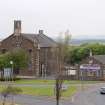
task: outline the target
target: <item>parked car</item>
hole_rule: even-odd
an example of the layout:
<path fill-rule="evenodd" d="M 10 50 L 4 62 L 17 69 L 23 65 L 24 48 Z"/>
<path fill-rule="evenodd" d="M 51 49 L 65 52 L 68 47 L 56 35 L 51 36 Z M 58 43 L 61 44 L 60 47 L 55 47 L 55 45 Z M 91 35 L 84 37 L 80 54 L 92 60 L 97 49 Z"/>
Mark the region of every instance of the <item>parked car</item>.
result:
<path fill-rule="evenodd" d="M 61 89 L 63 90 L 61 91 L 66 91 L 68 88 L 68 86 L 63 84 Z"/>
<path fill-rule="evenodd" d="M 105 94 L 105 87 L 101 87 L 100 90 L 100 94 Z"/>

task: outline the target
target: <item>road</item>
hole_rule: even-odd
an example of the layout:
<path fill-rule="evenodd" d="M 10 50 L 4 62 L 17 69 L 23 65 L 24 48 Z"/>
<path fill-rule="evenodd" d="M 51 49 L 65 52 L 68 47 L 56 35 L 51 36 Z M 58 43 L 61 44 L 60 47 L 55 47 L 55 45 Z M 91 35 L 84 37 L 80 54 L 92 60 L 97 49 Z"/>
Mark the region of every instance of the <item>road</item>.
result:
<path fill-rule="evenodd" d="M 101 95 L 99 91 L 101 89 L 99 88 L 105 86 L 105 84 L 99 84 L 97 85 L 96 85 L 92 87 L 87 90 L 84 91 L 84 90 L 80 92 L 77 94 L 75 94 L 77 95 L 73 97 L 73 101 L 74 105 L 105 105 L 105 95 Z"/>
<path fill-rule="evenodd" d="M 105 103 L 105 95 L 101 95 L 99 92 L 100 87 L 105 86 L 105 84 L 99 84 L 91 86 L 91 88 L 87 89 L 84 90 L 79 92 L 71 99 L 66 100 L 62 100 L 60 101 L 60 105 L 104 105 Z M 29 96 L 23 95 L 19 95 L 15 97 L 16 104 L 17 103 L 23 105 L 56 105 L 55 99 L 50 98 L 46 97 L 48 98 L 42 97 L 31 96 L 27 95 Z"/>
<path fill-rule="evenodd" d="M 15 102 L 19 104 L 20 105 L 56 105 L 56 103 L 55 99 L 53 99 L 46 97 L 48 98 L 42 97 L 31 96 L 21 95 L 17 95 L 19 96 L 15 96 Z M 71 103 L 73 102 L 69 101 L 66 101 L 62 100 L 61 102 L 60 100 L 60 105 L 71 105 L 75 105 Z M 10 101 L 11 99 L 11 97 L 7 97 L 9 98 L 6 100 Z M 0 99 L 2 99 L 1 97 Z"/>

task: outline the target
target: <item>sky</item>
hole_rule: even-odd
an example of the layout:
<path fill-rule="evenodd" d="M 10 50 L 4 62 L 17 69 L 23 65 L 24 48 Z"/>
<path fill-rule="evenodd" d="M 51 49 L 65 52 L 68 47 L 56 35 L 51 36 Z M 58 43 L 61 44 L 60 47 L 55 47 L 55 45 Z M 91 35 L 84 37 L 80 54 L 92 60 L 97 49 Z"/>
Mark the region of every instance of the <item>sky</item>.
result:
<path fill-rule="evenodd" d="M 55 37 L 59 35 L 59 33 L 64 32 L 67 30 L 69 30 L 72 35 L 72 38 L 105 38 L 105 0 L 0 0 L 0 39 L 2 39 L 8 36 L 13 33 L 14 20 L 21 20 L 22 22 L 22 32 L 25 33 L 38 33 L 39 28 L 40 29 L 44 30 L 44 33 L 49 36 L 54 38 Z"/>

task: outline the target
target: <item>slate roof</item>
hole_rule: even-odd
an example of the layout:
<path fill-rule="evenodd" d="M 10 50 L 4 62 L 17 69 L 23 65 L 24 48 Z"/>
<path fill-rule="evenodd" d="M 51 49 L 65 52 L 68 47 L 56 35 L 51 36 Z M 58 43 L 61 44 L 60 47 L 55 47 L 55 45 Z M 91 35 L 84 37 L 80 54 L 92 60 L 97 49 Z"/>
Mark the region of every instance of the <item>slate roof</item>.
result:
<path fill-rule="evenodd" d="M 31 34 L 21 33 L 21 35 L 25 37 L 31 41 L 34 42 L 34 41 L 38 43 L 39 43 L 40 47 L 48 47 L 57 46 L 57 43 L 55 41 L 43 34 Z"/>
<path fill-rule="evenodd" d="M 28 33 L 30 34 L 25 33 L 21 33 L 22 36 L 28 39 L 33 42 L 34 42 L 34 41 L 38 43 L 38 39 L 37 41 L 36 36 L 38 34 L 32 34 Z"/>
<path fill-rule="evenodd" d="M 105 64 L 105 55 L 94 55 L 93 58 L 98 61 L 102 63 L 103 64 Z"/>

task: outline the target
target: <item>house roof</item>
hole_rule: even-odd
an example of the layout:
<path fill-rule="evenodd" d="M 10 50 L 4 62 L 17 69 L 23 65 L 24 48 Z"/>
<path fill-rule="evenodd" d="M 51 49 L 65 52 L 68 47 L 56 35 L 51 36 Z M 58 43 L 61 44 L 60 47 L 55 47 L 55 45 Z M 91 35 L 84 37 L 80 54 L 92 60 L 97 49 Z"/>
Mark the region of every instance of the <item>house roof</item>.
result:
<path fill-rule="evenodd" d="M 93 58 L 98 61 L 102 63 L 103 64 L 105 64 L 105 55 L 94 55 Z"/>
<path fill-rule="evenodd" d="M 25 37 L 31 41 L 34 42 L 39 43 L 40 47 L 48 47 L 57 46 L 57 43 L 55 41 L 43 34 L 31 34 L 21 33 L 21 35 Z"/>
<path fill-rule="evenodd" d="M 38 40 L 36 38 L 36 34 L 32 34 L 28 33 L 30 34 L 26 33 L 21 33 L 22 36 L 28 39 L 33 42 L 36 41 L 34 42 L 38 42 Z"/>

